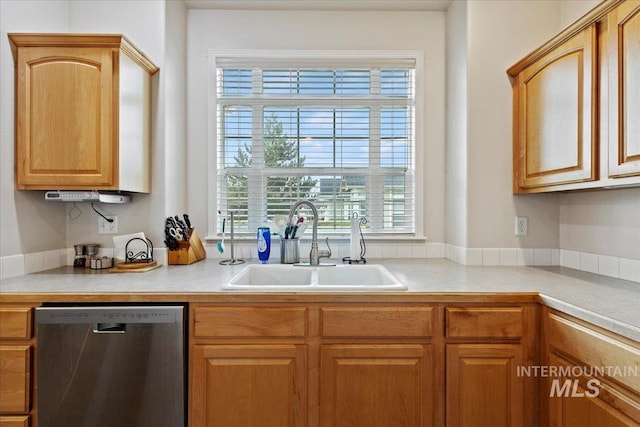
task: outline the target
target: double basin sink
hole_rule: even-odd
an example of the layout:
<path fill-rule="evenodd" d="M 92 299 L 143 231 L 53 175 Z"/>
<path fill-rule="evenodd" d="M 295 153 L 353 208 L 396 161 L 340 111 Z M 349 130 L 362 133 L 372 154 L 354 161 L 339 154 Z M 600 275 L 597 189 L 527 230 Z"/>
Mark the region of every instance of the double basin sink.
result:
<path fill-rule="evenodd" d="M 226 290 L 272 292 L 326 292 L 330 291 L 357 292 L 400 291 L 408 290 L 406 285 L 401 284 L 386 268 L 380 265 L 362 265 L 306 266 L 271 264 L 262 264 L 260 265 L 248 265 L 222 288 Z"/>

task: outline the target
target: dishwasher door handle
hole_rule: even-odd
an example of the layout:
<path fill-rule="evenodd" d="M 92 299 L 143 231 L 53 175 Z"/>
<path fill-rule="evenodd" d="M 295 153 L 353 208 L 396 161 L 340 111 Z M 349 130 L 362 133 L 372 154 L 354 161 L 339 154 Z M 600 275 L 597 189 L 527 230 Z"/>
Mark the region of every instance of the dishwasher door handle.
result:
<path fill-rule="evenodd" d="M 95 323 L 93 328 L 93 332 L 97 334 L 124 334 L 126 331 L 126 323 Z"/>

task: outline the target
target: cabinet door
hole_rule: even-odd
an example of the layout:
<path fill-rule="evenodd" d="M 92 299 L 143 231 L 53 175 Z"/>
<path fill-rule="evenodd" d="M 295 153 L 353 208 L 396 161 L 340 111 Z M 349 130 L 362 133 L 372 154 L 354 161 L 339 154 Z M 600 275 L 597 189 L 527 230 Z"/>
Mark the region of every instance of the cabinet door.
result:
<path fill-rule="evenodd" d="M 551 416 L 550 427 L 619 427 L 638 426 L 638 424 L 604 402 L 600 399 L 596 398 L 584 397 L 564 396 L 550 399 L 550 414 Z M 583 395 L 589 391 L 579 386 L 575 389 L 572 388 L 572 392 Z"/>
<path fill-rule="evenodd" d="M 433 426 L 434 408 L 434 388 L 433 353 L 431 345 L 407 344 L 392 344 L 366 345 L 324 345 L 321 349 L 321 371 L 320 390 L 321 426 L 326 427 L 349 426 L 376 427 Z"/>
<path fill-rule="evenodd" d="M 597 179 L 596 157 L 597 137 L 597 54 L 596 24 L 590 26 L 531 64 L 518 74 L 514 83 L 514 192 L 526 192 L 535 188 L 593 180 Z"/>
<path fill-rule="evenodd" d="M 9 346 L 0 346 L 0 413 L 24 414 L 29 412 L 30 408 L 30 381 L 31 351 L 30 346 L 20 346 L 13 345 Z"/>
<path fill-rule="evenodd" d="M 113 50 L 103 48 L 65 48 L 30 47 L 18 49 L 17 68 L 16 136 L 17 189 L 86 188 L 108 187 L 114 185 L 115 175 L 114 171 L 115 145 L 112 138 L 117 131 L 114 127 L 113 84 Z"/>
<path fill-rule="evenodd" d="M 640 347 L 637 342 L 612 333 L 561 313 L 545 309 L 543 320 L 546 364 L 556 369 L 549 372 L 549 377 L 544 377 L 541 389 L 542 396 L 548 403 L 550 425 L 555 426 L 607 426 L 627 425 L 640 426 L 640 379 L 637 375 L 637 371 L 640 366 Z"/>
<path fill-rule="evenodd" d="M 306 371 L 306 347 L 302 345 L 266 345 L 215 345 L 195 346 L 192 357 L 192 368 L 191 425 L 211 427 L 304 427 L 306 423 L 306 392 L 307 388 Z"/>
<path fill-rule="evenodd" d="M 447 426 L 483 427 L 518 426 L 524 425 L 524 379 L 517 376 L 517 367 L 523 365 L 522 345 L 510 344 L 447 344 L 446 349 L 446 412 Z"/>
<path fill-rule="evenodd" d="M 587 379 L 580 377 L 573 378 L 561 377 L 550 377 L 545 379 L 546 386 L 543 386 L 543 395 L 548 396 L 549 406 L 549 427 L 613 427 L 636 426 L 640 424 L 625 415 L 613 405 L 628 406 L 632 401 L 620 399 L 621 395 L 606 385 L 598 381 L 592 384 L 586 383 Z M 549 366 L 572 368 L 573 364 L 552 353 L 549 358 Z M 583 371 L 582 367 L 577 366 L 577 371 Z"/>
<path fill-rule="evenodd" d="M 608 21 L 609 80 L 609 177 L 618 177 L 640 175 L 640 42 L 640 0 L 624 2 L 609 14 Z"/>

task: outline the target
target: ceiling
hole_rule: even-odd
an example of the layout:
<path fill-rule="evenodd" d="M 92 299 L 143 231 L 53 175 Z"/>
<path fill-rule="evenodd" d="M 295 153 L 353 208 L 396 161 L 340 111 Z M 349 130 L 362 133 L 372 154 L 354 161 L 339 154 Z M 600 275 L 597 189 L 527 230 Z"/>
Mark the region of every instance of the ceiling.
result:
<path fill-rule="evenodd" d="M 189 9 L 214 9 L 237 10 L 298 10 L 347 11 L 446 11 L 452 0 L 184 0 Z"/>

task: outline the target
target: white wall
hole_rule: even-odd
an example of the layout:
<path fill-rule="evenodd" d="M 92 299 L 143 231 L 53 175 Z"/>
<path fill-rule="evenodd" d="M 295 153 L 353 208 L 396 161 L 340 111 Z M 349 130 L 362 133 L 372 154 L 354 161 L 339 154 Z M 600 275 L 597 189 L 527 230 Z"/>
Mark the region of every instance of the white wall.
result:
<path fill-rule="evenodd" d="M 165 4 L 163 0 L 112 1 L 100 0 L 69 0 L 69 32 L 112 33 L 122 33 L 160 68 L 160 72 L 153 76 L 152 83 L 152 193 L 148 195 L 134 195 L 132 204 L 120 205 L 97 204 L 96 208 L 106 215 L 118 215 L 118 234 L 123 234 L 142 231 L 157 245 L 163 241 L 164 190 L 165 126 L 164 112 L 165 108 L 164 70 L 165 32 Z M 67 245 L 95 242 L 105 247 L 113 247 L 112 235 L 98 235 L 97 230 L 98 217 L 88 204 L 80 204 L 81 215 L 77 217 L 71 213 L 72 206 L 66 206 L 70 213 L 67 223 Z"/>
<path fill-rule="evenodd" d="M 71 32 L 110 32 L 123 33 L 161 69 L 152 79 L 152 189 L 149 195 L 134 194 L 132 203 L 127 205 L 99 205 L 99 209 L 108 215 L 117 215 L 119 220 L 118 233 L 124 234 L 142 231 L 158 247 L 164 247 L 164 221 L 167 216 L 185 213 L 187 205 L 186 183 L 186 101 L 185 88 L 186 50 L 186 7 L 183 1 L 145 0 L 134 1 L 70 0 Z M 107 247 L 113 247 L 112 235 L 97 235 L 97 217 L 88 206 L 80 206 L 84 214 L 75 220 L 68 219 L 67 241 L 69 245 L 92 241 Z"/>
<path fill-rule="evenodd" d="M 468 104 L 468 247 L 486 247 L 558 248 L 558 221 L 556 197 L 552 194 L 541 197 L 513 197 L 512 191 L 512 88 L 505 70 L 559 31 L 559 7 L 556 1 L 488 1 L 470 1 L 468 8 L 468 37 L 469 49 L 468 82 L 469 91 Z M 516 215 L 529 217 L 529 236 L 519 238 L 514 235 L 514 219 Z"/>
<path fill-rule="evenodd" d="M 113 33 L 124 34 L 130 40 L 152 60 L 157 64 L 162 61 L 163 57 L 165 3 L 164 0 L 69 0 L 69 32 L 106 33 Z"/>
<path fill-rule="evenodd" d="M 68 1 L 15 1 L 1 0 L 0 5 L 0 143 L 0 257 L 16 255 L 65 247 L 66 235 L 65 207 L 61 205 L 54 206 L 44 202 L 42 192 L 34 192 L 18 191 L 14 189 L 14 63 L 7 34 L 13 32 L 65 32 L 68 27 Z"/>
<path fill-rule="evenodd" d="M 467 179 L 468 169 L 467 154 L 468 134 L 467 129 L 468 109 L 467 105 L 468 91 L 468 64 L 467 1 L 454 1 L 447 10 L 446 17 L 446 65 L 447 69 L 446 90 L 446 240 L 448 244 L 467 248 Z"/>
<path fill-rule="evenodd" d="M 189 209 L 199 219 L 207 214 L 208 191 L 205 181 L 207 176 L 208 136 L 209 117 L 207 105 L 208 69 L 208 50 L 213 49 L 227 49 L 376 50 L 424 50 L 425 77 L 424 82 L 425 115 L 423 133 L 425 182 L 423 194 L 417 195 L 424 199 L 424 217 L 420 219 L 429 241 L 444 242 L 444 73 L 445 69 L 444 36 L 444 12 L 351 12 L 301 11 L 238 11 L 188 10 L 188 98 L 189 180 Z"/>
<path fill-rule="evenodd" d="M 186 69 L 187 65 L 186 42 L 187 8 L 181 1 L 169 1 L 166 5 L 166 26 L 165 35 L 166 39 L 165 56 L 162 73 L 164 80 L 165 98 L 170 101 L 164 103 L 166 121 L 164 120 L 166 144 L 166 150 L 165 167 L 157 173 L 164 174 L 165 192 L 165 216 L 187 213 L 188 200 L 187 165 L 187 139 L 186 122 L 187 112 L 186 89 Z"/>
<path fill-rule="evenodd" d="M 558 248 L 558 218 L 557 195 L 514 197 L 512 191 L 512 90 L 506 69 L 553 35 L 559 28 L 559 4 L 555 1 L 510 1 L 454 1 L 447 12 L 447 186 L 447 244 L 466 248 Z M 529 217 L 529 236 L 519 238 L 514 236 L 514 219 L 516 215 Z M 465 263 L 464 257 L 452 257 Z"/>
<path fill-rule="evenodd" d="M 564 194 L 560 199 L 560 240 L 562 249 L 640 260 L 640 189 L 636 188 Z"/>
<path fill-rule="evenodd" d="M 598 5 L 602 0 L 560 0 L 560 27 L 564 28 L 568 26 L 584 15 L 590 10 Z"/>

